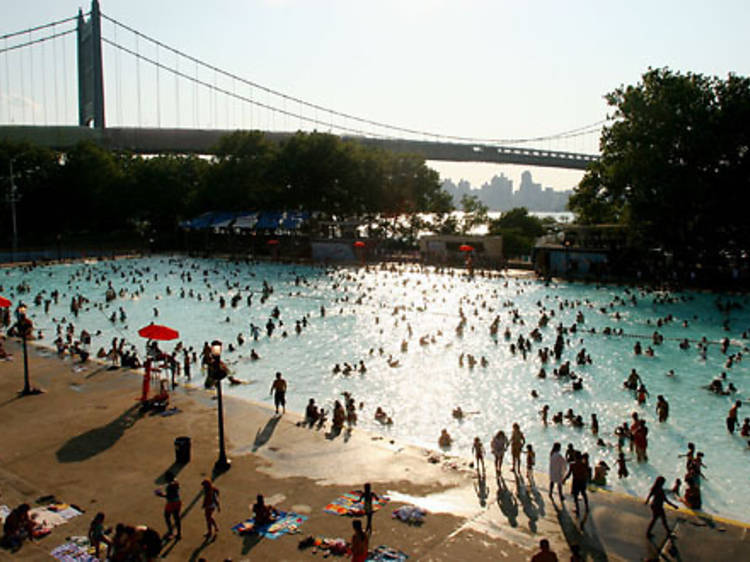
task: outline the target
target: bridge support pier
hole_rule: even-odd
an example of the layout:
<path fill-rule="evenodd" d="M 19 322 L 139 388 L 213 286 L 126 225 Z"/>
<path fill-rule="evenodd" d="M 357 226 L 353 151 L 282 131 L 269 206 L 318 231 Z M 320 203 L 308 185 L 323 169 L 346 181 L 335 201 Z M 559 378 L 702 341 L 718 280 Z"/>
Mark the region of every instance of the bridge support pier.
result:
<path fill-rule="evenodd" d="M 79 116 L 79 126 L 105 129 L 103 78 L 101 44 L 101 16 L 98 0 L 92 0 L 90 16 L 87 22 L 79 8 L 77 31 L 78 61 Z"/>

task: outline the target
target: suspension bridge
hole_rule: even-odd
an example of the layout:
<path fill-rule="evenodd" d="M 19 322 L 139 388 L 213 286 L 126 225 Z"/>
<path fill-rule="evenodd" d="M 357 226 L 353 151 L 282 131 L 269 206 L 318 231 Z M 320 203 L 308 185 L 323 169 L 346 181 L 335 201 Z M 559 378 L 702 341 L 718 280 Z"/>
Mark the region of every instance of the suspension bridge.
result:
<path fill-rule="evenodd" d="M 362 144 L 398 152 L 420 154 L 427 160 L 513 164 L 583 170 L 598 157 L 595 149 L 604 121 L 547 136 L 528 138 L 475 138 L 414 129 L 354 115 L 302 99 L 229 72 L 145 34 L 101 11 L 98 0 L 92 0 L 91 11 L 0 36 L 0 101 L 0 140 L 33 143 L 63 151 L 86 139 L 107 148 L 145 154 L 168 152 L 210 154 L 221 136 L 239 130 L 261 130 L 270 140 L 282 142 L 298 131 L 317 131 L 331 133 Z M 587 145 L 588 151 L 558 149 L 572 145 Z M 110 113 L 105 115 L 105 100 Z"/>

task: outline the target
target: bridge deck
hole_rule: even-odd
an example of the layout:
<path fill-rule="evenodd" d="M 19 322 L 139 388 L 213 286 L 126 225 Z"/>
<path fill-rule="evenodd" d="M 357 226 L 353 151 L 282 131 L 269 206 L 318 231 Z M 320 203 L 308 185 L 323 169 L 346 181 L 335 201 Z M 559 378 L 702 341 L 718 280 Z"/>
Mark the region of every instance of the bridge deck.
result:
<path fill-rule="evenodd" d="M 0 126 L 0 140 L 12 142 L 26 142 L 62 150 L 69 148 L 82 141 L 91 141 L 113 150 L 128 150 L 136 153 L 151 154 L 165 152 L 211 154 L 222 136 L 234 132 L 233 130 L 172 129 L 162 128 L 114 128 L 100 129 L 72 126 Z M 412 153 L 421 155 L 427 160 L 513 164 L 583 170 L 599 158 L 595 155 L 514 147 L 396 139 L 347 136 L 341 138 L 370 146 L 401 153 Z M 294 133 L 284 132 L 264 132 L 271 141 L 280 142 L 289 138 Z"/>

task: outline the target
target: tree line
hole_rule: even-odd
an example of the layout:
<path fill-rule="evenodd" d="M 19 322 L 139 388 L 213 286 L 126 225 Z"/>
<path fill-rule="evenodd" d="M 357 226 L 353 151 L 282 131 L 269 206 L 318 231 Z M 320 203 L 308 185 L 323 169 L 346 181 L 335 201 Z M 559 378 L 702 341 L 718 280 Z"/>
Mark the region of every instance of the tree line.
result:
<path fill-rule="evenodd" d="M 329 217 L 381 215 L 391 216 L 424 212 L 443 214 L 452 210 L 451 198 L 441 189 L 437 172 L 427 167 L 423 158 L 365 147 L 329 134 L 300 132 L 281 144 L 272 143 L 259 131 L 233 133 L 222 138 L 211 156 L 160 154 L 146 157 L 125 152 L 113 152 L 91 143 L 82 143 L 64 152 L 28 145 L 0 144 L 0 176 L 5 193 L 10 193 L 10 161 L 19 198 L 16 208 L 23 244 L 43 244 L 60 235 L 151 232 L 164 236 L 176 232 L 181 221 L 209 211 L 298 210 L 317 211 Z M 10 247 L 10 220 L 4 223 L 0 239 Z M 7 205 L 4 215 L 10 219 L 10 210 Z"/>

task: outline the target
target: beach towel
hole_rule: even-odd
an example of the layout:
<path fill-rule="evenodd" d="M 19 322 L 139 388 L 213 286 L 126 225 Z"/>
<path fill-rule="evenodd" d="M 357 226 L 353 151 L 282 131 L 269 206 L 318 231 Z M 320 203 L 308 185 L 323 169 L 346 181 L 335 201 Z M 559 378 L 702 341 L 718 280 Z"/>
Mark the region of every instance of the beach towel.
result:
<path fill-rule="evenodd" d="M 53 549 L 50 553 L 52 557 L 61 562 L 99 562 L 99 559 L 88 553 L 88 548 L 86 547 L 80 546 L 74 542 L 68 542 Z"/>
<path fill-rule="evenodd" d="M 359 500 L 361 493 L 353 491 L 340 496 L 323 508 L 323 511 L 329 513 L 337 515 L 360 516 L 364 515 L 364 504 Z M 377 511 L 387 504 L 390 498 L 380 495 L 377 499 L 373 497 L 373 511 Z"/>
<path fill-rule="evenodd" d="M 76 517 L 82 515 L 83 511 L 76 506 L 71 505 L 63 503 L 58 503 L 47 506 L 47 509 L 55 513 L 67 521 Z"/>
<path fill-rule="evenodd" d="M 366 561 L 371 562 L 404 562 L 409 558 L 408 555 L 399 550 L 383 545 L 381 545 L 374 549 L 367 558 Z"/>
<path fill-rule="evenodd" d="M 258 528 L 255 527 L 254 518 L 250 518 L 232 527 L 232 531 L 240 535 L 253 532 L 270 539 L 276 539 L 286 533 L 295 533 L 299 531 L 299 527 L 307 520 L 308 516 L 290 512 L 278 511 L 278 516 L 276 520 L 271 523 Z"/>
<path fill-rule="evenodd" d="M 29 516 L 36 526 L 45 529 L 51 529 L 62 524 L 66 523 L 66 519 L 62 516 L 46 507 L 42 507 L 38 508 L 34 508 L 29 511 Z"/>

